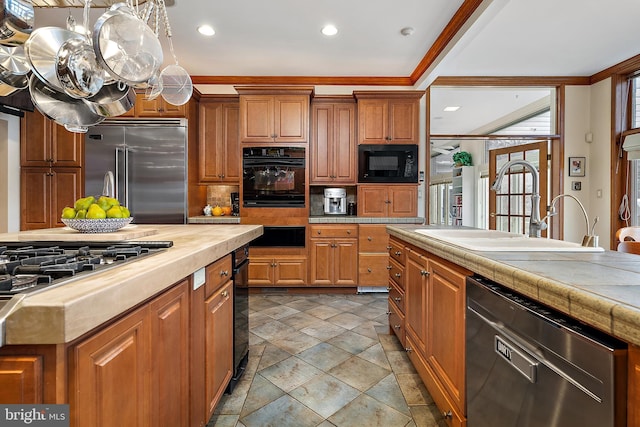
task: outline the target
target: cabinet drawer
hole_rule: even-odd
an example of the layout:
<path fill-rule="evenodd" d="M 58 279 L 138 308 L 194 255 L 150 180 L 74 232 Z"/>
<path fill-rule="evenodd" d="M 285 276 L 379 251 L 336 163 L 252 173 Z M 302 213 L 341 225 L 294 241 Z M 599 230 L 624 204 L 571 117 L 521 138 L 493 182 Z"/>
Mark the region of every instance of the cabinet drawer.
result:
<path fill-rule="evenodd" d="M 358 234 L 358 228 L 357 223 L 353 225 L 341 225 L 337 226 L 331 225 L 316 225 L 310 226 L 310 238 L 334 238 L 338 237 L 342 238 L 346 237 L 357 238 Z"/>
<path fill-rule="evenodd" d="M 206 274 L 205 293 L 206 297 L 210 296 L 214 291 L 231 278 L 232 272 L 232 262 L 231 255 L 227 255 L 206 267 Z"/>
<path fill-rule="evenodd" d="M 402 312 L 399 311 L 395 304 L 390 301 L 389 304 L 389 327 L 398 338 L 404 348 L 405 344 L 405 318 Z"/>
<path fill-rule="evenodd" d="M 388 282 L 388 266 L 389 258 L 387 254 L 363 254 L 361 253 L 358 258 L 358 269 L 359 267 L 358 281 L 361 286 L 386 286 Z"/>
<path fill-rule="evenodd" d="M 386 225 L 359 225 L 359 252 L 380 253 L 387 253 L 389 244 L 389 236 L 386 230 Z"/>
<path fill-rule="evenodd" d="M 405 314 L 405 296 L 404 291 L 391 282 L 389 288 L 388 286 L 389 292 L 389 301 L 394 303 L 398 307 L 399 311 Z"/>
<path fill-rule="evenodd" d="M 404 282 L 404 267 L 397 263 L 394 259 L 390 258 L 389 261 L 389 278 L 400 288 L 404 290 L 405 289 Z"/>
<path fill-rule="evenodd" d="M 405 265 L 405 249 L 403 244 L 393 239 L 390 239 L 388 247 L 389 249 L 389 256 L 397 261 L 400 265 Z"/>

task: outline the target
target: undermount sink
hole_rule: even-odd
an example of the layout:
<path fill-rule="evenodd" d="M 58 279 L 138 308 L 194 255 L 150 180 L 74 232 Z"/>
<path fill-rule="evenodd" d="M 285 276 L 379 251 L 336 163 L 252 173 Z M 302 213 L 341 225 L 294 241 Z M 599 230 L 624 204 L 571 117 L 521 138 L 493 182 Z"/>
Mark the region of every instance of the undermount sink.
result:
<path fill-rule="evenodd" d="M 530 238 L 525 235 L 495 230 L 455 228 L 449 228 L 447 229 L 417 229 L 416 232 L 448 243 L 468 249 L 478 251 L 513 252 L 524 252 L 528 251 L 537 252 L 602 252 L 605 250 L 600 247 L 589 247 L 583 246 L 577 243 L 545 238 Z"/>

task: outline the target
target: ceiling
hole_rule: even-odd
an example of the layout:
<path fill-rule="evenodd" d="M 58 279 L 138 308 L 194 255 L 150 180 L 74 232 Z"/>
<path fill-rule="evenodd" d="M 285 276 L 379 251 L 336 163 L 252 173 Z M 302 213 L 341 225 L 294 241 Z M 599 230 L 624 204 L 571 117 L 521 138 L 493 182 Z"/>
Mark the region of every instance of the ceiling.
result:
<path fill-rule="evenodd" d="M 179 63 L 190 73 L 198 90 L 203 93 L 216 92 L 234 83 L 284 82 L 288 80 L 331 87 L 335 90 L 384 85 L 410 89 L 425 89 L 437 76 L 590 76 L 640 53 L 640 1 L 636 0 L 461 0 L 335 0 L 313 1 L 287 0 L 176 0 L 167 8 L 172 31 L 172 40 Z M 36 8 L 35 27 L 53 25 L 63 27 L 70 12 L 81 23 L 82 8 Z M 498 101 L 507 109 L 523 108 L 526 97 L 508 96 L 514 105 L 507 108 L 507 99 L 478 98 L 479 106 L 465 105 L 466 112 L 492 110 L 491 101 Z M 328 22 L 337 25 L 339 32 L 334 38 L 321 35 L 320 28 Z M 209 38 L 197 34 L 196 27 L 205 23 L 212 25 L 217 33 Z M 92 8 L 91 19 L 92 24 L 105 9 Z M 477 120 L 460 127 L 472 130 L 483 125 Z M 400 34 L 404 27 L 413 27 L 412 35 Z M 171 55 L 165 47 L 165 63 L 171 63 Z M 83 3 L 78 0 L 41 0 Z M 453 16 L 459 10 L 471 16 Z M 103 4 L 111 0 L 94 0 Z M 160 35 L 165 45 L 167 37 Z"/>

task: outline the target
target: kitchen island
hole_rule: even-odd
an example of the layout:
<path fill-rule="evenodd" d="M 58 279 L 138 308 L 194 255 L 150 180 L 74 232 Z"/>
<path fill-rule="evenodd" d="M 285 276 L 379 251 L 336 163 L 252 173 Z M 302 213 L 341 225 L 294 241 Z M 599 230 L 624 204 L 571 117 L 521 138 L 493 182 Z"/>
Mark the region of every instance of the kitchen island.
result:
<path fill-rule="evenodd" d="M 422 229 L 441 229 L 445 227 L 397 225 L 386 226 L 390 237 L 390 327 L 404 344 L 410 358 L 450 426 L 466 426 L 466 404 L 465 365 L 465 277 L 477 274 L 563 313 L 629 344 L 627 363 L 619 372 L 621 388 L 616 395 L 616 403 L 622 407 L 618 425 L 636 426 L 640 425 L 640 415 L 637 409 L 640 404 L 640 272 L 640 258 L 636 255 L 608 251 L 594 252 L 579 251 L 575 252 L 531 251 L 475 251 L 456 245 L 454 239 L 442 239 L 416 231 Z"/>
<path fill-rule="evenodd" d="M 70 403 L 71 425 L 180 425 L 201 426 L 207 423 L 232 374 L 233 324 L 231 266 L 231 252 L 262 235 L 262 225 L 138 225 L 109 235 L 75 233 L 67 228 L 0 234 L 0 242 L 20 241 L 25 242 L 42 238 L 52 241 L 126 241 L 128 236 L 145 231 L 138 241 L 172 241 L 173 245 L 154 254 L 114 267 L 93 272 L 30 294 L 22 294 L 5 321 L 6 343 L 0 350 L 0 402 L 5 403 Z"/>

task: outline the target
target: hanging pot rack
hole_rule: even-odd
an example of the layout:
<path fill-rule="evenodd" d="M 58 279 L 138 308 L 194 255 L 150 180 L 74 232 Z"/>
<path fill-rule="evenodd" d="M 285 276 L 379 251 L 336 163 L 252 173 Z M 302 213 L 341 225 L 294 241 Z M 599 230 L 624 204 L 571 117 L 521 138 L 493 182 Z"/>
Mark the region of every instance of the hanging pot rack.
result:
<path fill-rule="evenodd" d="M 31 0 L 33 7 L 44 8 L 84 8 L 84 0 Z M 94 0 L 92 3 L 92 7 L 97 8 L 110 8 L 113 4 L 124 1 L 122 0 Z M 174 0 L 165 0 L 166 6 L 173 6 L 175 2 Z M 139 0 L 138 3 L 142 4 L 148 0 Z"/>

